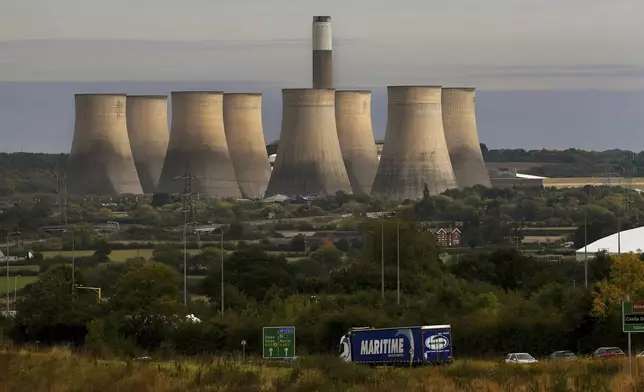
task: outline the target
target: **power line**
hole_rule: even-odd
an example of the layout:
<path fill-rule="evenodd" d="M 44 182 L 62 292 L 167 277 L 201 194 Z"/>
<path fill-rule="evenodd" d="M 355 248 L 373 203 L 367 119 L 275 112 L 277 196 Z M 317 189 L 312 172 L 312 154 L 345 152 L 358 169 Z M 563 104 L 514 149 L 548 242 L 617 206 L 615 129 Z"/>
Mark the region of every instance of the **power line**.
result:
<path fill-rule="evenodd" d="M 188 224 L 192 224 L 195 230 L 198 242 L 200 243 L 200 239 L 199 232 L 196 230 L 197 226 L 196 212 L 194 200 L 194 195 L 198 196 L 193 187 L 193 180 L 202 179 L 193 175 L 188 164 L 186 166 L 184 175 L 176 177 L 175 180 L 183 180 L 184 184 L 183 191 L 181 194 L 182 210 L 184 217 L 184 226 Z"/>

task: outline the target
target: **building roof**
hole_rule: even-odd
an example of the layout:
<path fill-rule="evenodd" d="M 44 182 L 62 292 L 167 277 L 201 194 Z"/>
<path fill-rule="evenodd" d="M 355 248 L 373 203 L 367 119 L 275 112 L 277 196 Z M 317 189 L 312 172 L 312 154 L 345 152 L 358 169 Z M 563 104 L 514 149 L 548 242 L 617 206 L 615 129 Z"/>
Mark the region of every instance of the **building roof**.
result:
<path fill-rule="evenodd" d="M 587 245 L 587 253 L 592 254 L 604 251 L 608 253 L 626 253 L 630 252 L 637 253 L 642 253 L 644 250 L 644 226 L 623 231 L 619 234 L 619 247 L 618 244 L 618 232 L 600 239 Z M 576 251 L 577 255 L 584 253 L 585 246 Z"/>
<path fill-rule="evenodd" d="M 517 171 L 516 176 L 517 178 L 536 179 L 545 179 L 548 177 L 545 177 L 533 175 L 518 173 Z"/>

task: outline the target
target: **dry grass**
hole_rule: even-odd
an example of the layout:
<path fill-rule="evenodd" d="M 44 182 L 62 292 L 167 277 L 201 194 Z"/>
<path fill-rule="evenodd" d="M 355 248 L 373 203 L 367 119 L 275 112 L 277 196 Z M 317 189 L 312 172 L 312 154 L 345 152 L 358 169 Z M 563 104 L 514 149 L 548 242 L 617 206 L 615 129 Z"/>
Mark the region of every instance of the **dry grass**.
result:
<path fill-rule="evenodd" d="M 606 177 L 579 177 L 575 178 L 550 178 L 544 179 L 544 185 L 548 187 L 564 188 L 571 187 L 583 187 L 587 185 L 593 185 L 597 186 L 604 185 L 608 185 Z M 632 186 L 639 187 L 644 187 L 644 178 L 632 178 Z M 620 178 L 611 178 L 611 184 L 617 186 L 626 186 L 626 182 L 620 180 Z"/>
<path fill-rule="evenodd" d="M 562 242 L 567 238 L 564 236 L 530 236 L 528 235 L 523 238 L 521 242 L 525 244 L 544 243 L 555 243 Z"/>
<path fill-rule="evenodd" d="M 129 258 L 142 257 L 148 259 L 152 259 L 153 249 L 118 249 L 112 251 L 110 255 L 110 260 L 117 262 L 122 262 Z M 46 251 L 42 252 L 44 258 L 51 258 L 59 255 L 65 257 L 71 258 L 73 254 L 74 256 L 79 257 L 93 256 L 95 250 L 77 250 L 73 252 L 69 249 L 64 251 Z M 199 250 L 195 249 L 188 249 L 188 254 L 198 254 Z"/>
<path fill-rule="evenodd" d="M 490 392 L 511 391 L 515 392 L 542 391 L 566 392 L 571 391 L 603 391 L 628 392 L 644 390 L 644 361 L 641 367 L 634 363 L 634 379 L 629 378 L 627 362 L 582 360 L 572 363 L 543 362 L 533 366 L 507 365 L 500 363 L 477 361 L 460 361 L 450 366 L 411 369 L 401 368 L 374 368 L 345 364 L 334 357 L 307 357 L 292 365 L 264 362 L 258 359 L 250 361 L 218 358 L 195 358 L 178 361 L 142 363 L 128 360 L 103 360 L 75 354 L 65 348 L 55 348 L 49 351 L 36 352 L 27 350 L 0 353 L 0 392 L 12 392 L 131 391 L 135 392 L 224 391 L 269 391 L 292 392 L 324 391 L 373 392 L 387 391 L 414 392 L 426 391 L 447 392 L 486 391 Z"/>

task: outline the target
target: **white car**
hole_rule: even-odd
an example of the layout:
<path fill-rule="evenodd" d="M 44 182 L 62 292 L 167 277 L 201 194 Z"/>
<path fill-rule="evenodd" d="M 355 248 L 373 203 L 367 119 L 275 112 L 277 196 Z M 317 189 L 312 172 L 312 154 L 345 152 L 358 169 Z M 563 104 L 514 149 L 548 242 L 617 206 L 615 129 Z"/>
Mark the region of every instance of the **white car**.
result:
<path fill-rule="evenodd" d="M 636 355 L 636 357 L 644 357 L 644 351 L 641 352 Z"/>
<path fill-rule="evenodd" d="M 531 355 L 527 353 L 511 353 L 509 354 L 508 354 L 505 360 L 506 363 L 525 364 L 537 363 L 538 361 Z"/>

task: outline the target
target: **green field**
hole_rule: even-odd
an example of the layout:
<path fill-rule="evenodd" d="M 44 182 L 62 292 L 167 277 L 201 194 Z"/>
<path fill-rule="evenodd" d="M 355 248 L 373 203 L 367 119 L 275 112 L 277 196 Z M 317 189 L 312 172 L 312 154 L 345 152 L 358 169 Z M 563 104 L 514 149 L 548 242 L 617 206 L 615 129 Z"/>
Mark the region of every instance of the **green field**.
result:
<path fill-rule="evenodd" d="M 39 271 L 40 267 L 37 265 L 26 265 L 20 266 L 14 265 L 10 265 L 9 268 L 10 271 L 15 270 L 24 270 Z M 0 267 L 0 276 L 1 278 L 2 274 L 6 273 L 6 267 Z"/>
<path fill-rule="evenodd" d="M 14 277 L 10 277 L 8 282 L 9 290 L 12 291 L 14 290 L 14 284 L 17 283 L 17 288 L 19 290 L 23 288 L 28 284 L 35 282 L 39 278 L 36 276 L 27 276 L 23 277 L 17 277 L 17 282 Z M 0 277 L 0 293 L 6 293 L 7 289 L 7 282 L 6 278 Z"/>
<path fill-rule="evenodd" d="M 127 249 L 125 250 L 113 250 L 109 257 L 111 261 L 122 262 L 129 258 L 142 257 L 148 259 L 152 258 L 153 250 L 151 249 Z M 94 250 L 78 250 L 76 251 L 47 251 L 43 252 L 43 257 L 50 258 L 60 255 L 71 258 L 74 253 L 76 257 L 91 256 L 94 254 Z M 196 254 L 200 251 L 196 249 L 188 249 L 188 254 Z"/>

